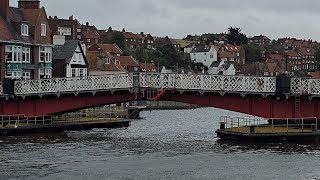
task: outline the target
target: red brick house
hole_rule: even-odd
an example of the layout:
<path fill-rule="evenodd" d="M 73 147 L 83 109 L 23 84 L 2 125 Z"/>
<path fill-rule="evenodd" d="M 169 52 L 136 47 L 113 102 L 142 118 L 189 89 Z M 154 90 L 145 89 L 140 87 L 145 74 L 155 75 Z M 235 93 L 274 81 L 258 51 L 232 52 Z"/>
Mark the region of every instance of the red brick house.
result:
<path fill-rule="evenodd" d="M 99 75 L 112 74 L 125 73 L 127 72 L 120 64 L 115 62 L 115 58 L 109 53 L 101 52 L 88 51 L 87 54 L 87 58 L 89 65 L 89 75 Z"/>
<path fill-rule="evenodd" d="M 97 43 L 99 43 L 101 40 L 98 30 L 94 25 L 92 26 L 91 27 L 87 21 L 86 25 L 82 25 L 82 39 L 88 48 L 94 44 Z"/>
<path fill-rule="evenodd" d="M 218 52 L 218 58 L 220 58 L 222 60 L 227 61 L 234 64 L 245 64 L 245 51 L 243 47 L 241 46 L 237 46 L 229 44 L 226 44 L 221 46 Z"/>
<path fill-rule="evenodd" d="M 67 19 L 61 19 L 56 16 L 52 17 L 50 16 L 48 20 L 50 27 L 52 31 L 52 37 L 55 35 L 64 35 L 66 40 L 82 40 L 82 27 L 78 20 L 73 18 L 73 16 L 71 16 Z"/>
<path fill-rule="evenodd" d="M 271 43 L 271 39 L 266 36 L 262 35 L 258 35 L 260 36 L 254 36 L 251 38 L 249 38 L 249 44 L 260 45 L 270 45 Z"/>
<path fill-rule="evenodd" d="M 44 7 L 40 7 L 40 0 L 22 0 L 18 1 L 18 7 L 9 7 L 9 0 L 1 0 L 0 5 L 0 52 L 1 68 L 0 75 L 1 79 L 5 78 L 18 79 L 22 78 L 27 79 L 52 78 L 52 55 L 51 32 L 47 18 L 46 12 Z"/>

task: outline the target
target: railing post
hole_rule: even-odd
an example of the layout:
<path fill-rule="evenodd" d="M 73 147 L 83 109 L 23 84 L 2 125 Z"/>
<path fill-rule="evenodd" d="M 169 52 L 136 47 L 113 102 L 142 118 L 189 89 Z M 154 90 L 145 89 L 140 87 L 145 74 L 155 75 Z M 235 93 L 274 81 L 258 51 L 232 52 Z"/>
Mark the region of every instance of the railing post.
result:
<path fill-rule="evenodd" d="M 304 132 L 304 118 L 302 118 L 302 132 Z"/>
<path fill-rule="evenodd" d="M 287 132 L 289 132 L 289 119 L 287 117 Z"/>

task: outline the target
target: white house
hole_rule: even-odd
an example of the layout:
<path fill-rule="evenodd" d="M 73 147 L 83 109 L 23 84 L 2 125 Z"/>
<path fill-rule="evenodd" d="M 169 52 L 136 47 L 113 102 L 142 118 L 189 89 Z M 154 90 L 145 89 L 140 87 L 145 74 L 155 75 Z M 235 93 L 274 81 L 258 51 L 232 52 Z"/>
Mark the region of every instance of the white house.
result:
<path fill-rule="evenodd" d="M 193 49 L 190 54 L 191 60 L 192 61 L 195 63 L 201 63 L 205 66 L 210 67 L 212 63 L 216 62 L 218 59 L 218 49 L 216 46 L 212 45 L 199 45 L 194 48 Z"/>
<path fill-rule="evenodd" d="M 80 41 L 76 40 L 71 40 L 65 41 L 65 37 L 60 35 L 59 36 L 55 35 L 53 39 L 54 46 L 55 46 L 53 50 L 53 77 L 76 77 L 87 76 L 88 72 L 88 63 L 86 58 L 84 49 L 83 48 L 84 46 Z"/>
<path fill-rule="evenodd" d="M 234 64 L 230 63 L 229 63 L 226 61 L 216 61 L 218 62 L 214 62 L 208 69 L 208 74 L 215 75 L 234 75 L 236 74 L 236 70 L 234 66 Z"/>

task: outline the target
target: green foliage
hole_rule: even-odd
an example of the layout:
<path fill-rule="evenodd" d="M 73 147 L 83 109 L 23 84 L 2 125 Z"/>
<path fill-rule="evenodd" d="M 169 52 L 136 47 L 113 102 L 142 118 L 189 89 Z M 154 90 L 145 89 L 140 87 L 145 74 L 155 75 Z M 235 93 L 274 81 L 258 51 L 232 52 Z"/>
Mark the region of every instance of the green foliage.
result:
<path fill-rule="evenodd" d="M 117 31 L 113 31 L 111 34 L 104 39 L 103 38 L 103 43 L 112 44 L 116 43 L 121 50 L 125 51 L 126 49 L 126 45 L 125 38 L 122 32 Z"/>
<path fill-rule="evenodd" d="M 246 35 L 242 33 L 240 28 L 236 27 L 229 27 L 227 37 L 227 42 L 230 44 L 239 45 L 246 44 L 248 43 L 248 39 Z"/>

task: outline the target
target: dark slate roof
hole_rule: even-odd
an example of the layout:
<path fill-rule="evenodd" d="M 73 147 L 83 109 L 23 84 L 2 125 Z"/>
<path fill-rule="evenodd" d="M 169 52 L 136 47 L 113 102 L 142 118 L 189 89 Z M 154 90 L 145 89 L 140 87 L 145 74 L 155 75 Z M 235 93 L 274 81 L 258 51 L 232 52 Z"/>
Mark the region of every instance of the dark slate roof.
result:
<path fill-rule="evenodd" d="M 209 52 L 211 48 L 211 47 L 206 45 L 200 44 L 198 45 L 193 49 L 191 53 L 202 52 Z"/>
<path fill-rule="evenodd" d="M 70 63 L 71 60 L 77 47 L 80 46 L 80 42 L 77 40 L 68 40 L 70 41 L 66 41 L 64 45 L 56 46 L 53 49 L 53 60 L 66 60 L 67 63 Z"/>
<path fill-rule="evenodd" d="M 223 68 L 224 70 L 228 70 L 231 65 L 230 63 L 225 63 L 220 67 Z"/>
<path fill-rule="evenodd" d="M 216 61 L 212 63 L 210 67 L 218 67 L 221 62 L 220 60 L 218 61 Z"/>

